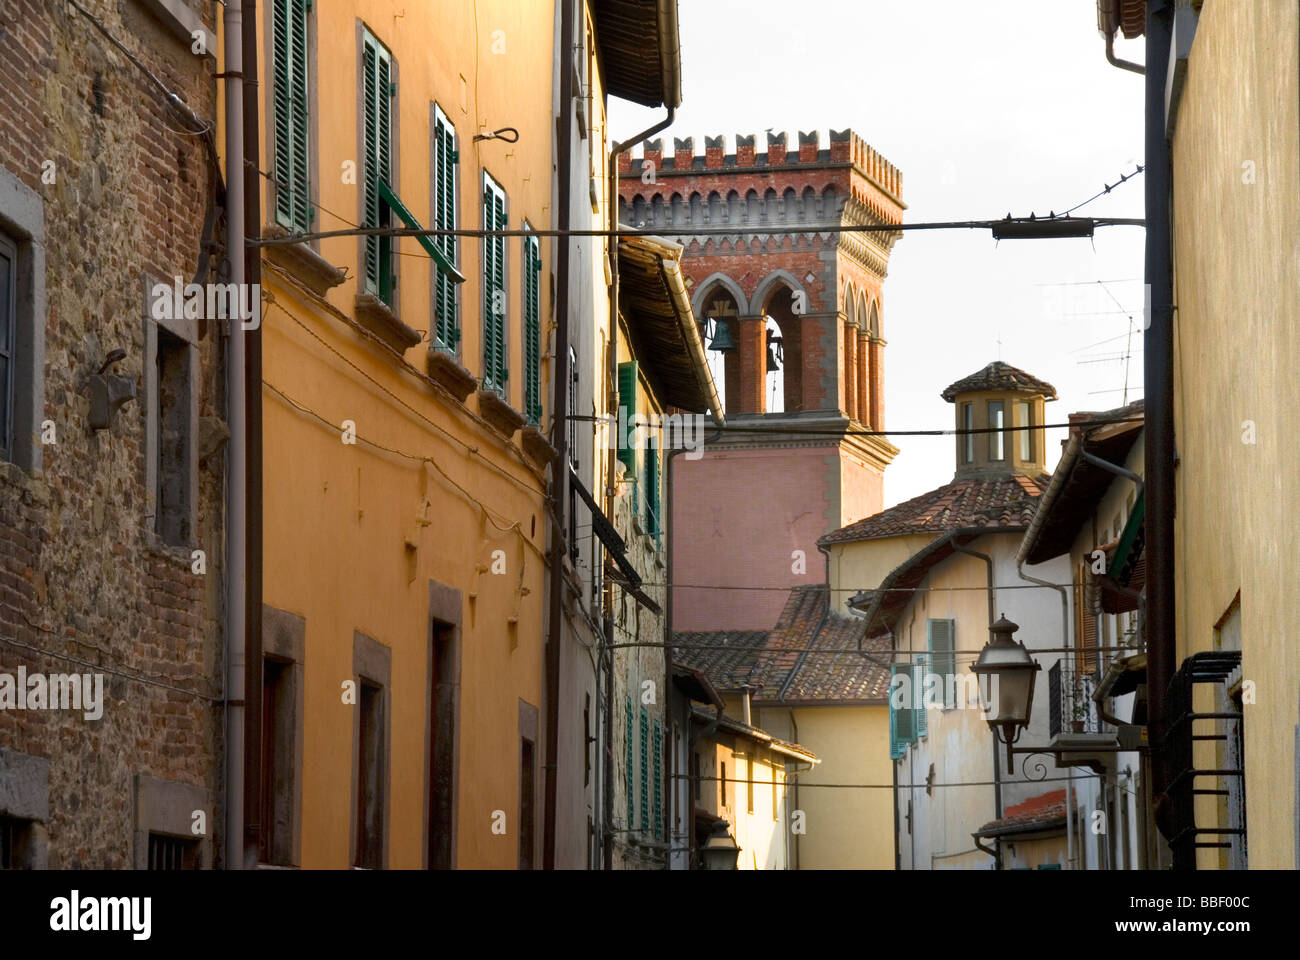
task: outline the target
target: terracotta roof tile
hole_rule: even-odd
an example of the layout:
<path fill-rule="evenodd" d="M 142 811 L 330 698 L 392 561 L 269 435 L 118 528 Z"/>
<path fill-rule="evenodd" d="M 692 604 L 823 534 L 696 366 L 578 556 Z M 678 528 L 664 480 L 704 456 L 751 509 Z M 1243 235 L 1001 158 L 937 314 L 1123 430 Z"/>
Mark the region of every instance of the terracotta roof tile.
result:
<path fill-rule="evenodd" d="M 1054 386 L 1020 369 L 1000 361 L 993 361 L 978 371 L 951 384 L 941 393 L 942 399 L 953 403 L 958 394 L 977 391 L 1016 391 L 1043 394 L 1047 399 L 1054 400 L 1058 398 Z"/>
<path fill-rule="evenodd" d="M 1050 479 L 1046 474 L 1033 479 L 1020 474 L 1003 473 L 959 478 L 941 487 L 829 533 L 820 538 L 819 545 L 928 533 L 939 536 L 961 528 L 984 526 L 1027 526 L 1033 517 L 1039 498 Z"/>
<path fill-rule="evenodd" d="M 762 687 L 753 695 L 756 703 L 815 701 L 885 701 L 889 689 L 888 642 L 886 638 L 865 639 L 865 620 L 827 611 L 828 589 L 824 584 L 793 588 L 775 627 L 769 631 L 730 631 L 675 633 L 674 660 L 694 667 L 704 673 L 719 690 L 734 690 L 746 685 Z M 863 650 L 877 654 L 870 659 L 855 652 L 860 642 Z M 699 649 L 703 646 L 728 649 Z"/>

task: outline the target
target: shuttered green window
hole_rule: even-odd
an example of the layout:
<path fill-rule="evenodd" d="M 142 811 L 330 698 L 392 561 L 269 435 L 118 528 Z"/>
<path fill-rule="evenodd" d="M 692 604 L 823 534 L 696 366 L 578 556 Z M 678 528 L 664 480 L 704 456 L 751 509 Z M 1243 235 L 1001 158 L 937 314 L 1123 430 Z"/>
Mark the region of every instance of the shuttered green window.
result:
<path fill-rule="evenodd" d="M 952 680 L 956 675 L 955 650 L 954 642 L 955 632 L 955 621 L 951 619 L 930 619 L 927 623 L 927 643 L 930 654 L 933 672 L 943 681 L 942 702 L 946 709 L 955 706 L 955 690 Z"/>
<path fill-rule="evenodd" d="M 910 683 L 912 666 L 902 664 L 893 664 L 890 669 L 891 681 L 889 695 L 889 703 L 891 758 L 896 759 L 904 755 L 907 745 L 916 740 L 915 725 L 915 711 L 912 706 L 913 702 L 913 693 Z"/>
<path fill-rule="evenodd" d="M 659 721 L 655 719 L 653 726 L 652 746 L 653 756 L 652 764 L 654 793 L 652 802 L 653 808 L 653 831 L 656 839 L 661 839 L 663 835 L 662 810 L 662 752 L 663 738 L 662 727 Z"/>
<path fill-rule="evenodd" d="M 504 394 L 508 376 L 505 333 L 506 321 L 505 258 L 506 251 L 505 238 L 500 236 L 483 238 L 484 314 L 483 333 L 483 387 Z M 503 230 L 507 228 L 507 199 L 504 189 L 484 172 L 483 181 L 483 230 Z"/>
<path fill-rule="evenodd" d="M 641 812 L 640 829 L 644 831 L 650 829 L 650 816 L 651 812 L 649 798 L 650 773 L 649 768 L 649 726 L 647 714 L 643 706 L 639 712 L 640 778 L 640 808 Z"/>
<path fill-rule="evenodd" d="M 660 541 L 661 521 L 660 485 L 660 454 L 658 449 L 646 449 L 644 453 L 645 461 L 646 512 L 645 516 L 646 532 L 655 539 L 657 545 Z"/>
<path fill-rule="evenodd" d="M 391 184 L 391 110 L 395 87 L 392 81 L 391 54 L 368 31 L 363 34 L 362 69 L 363 73 L 362 110 L 364 158 L 363 211 L 364 227 L 386 227 L 391 226 L 388 207 L 381 196 L 380 184 Z M 392 238 L 370 236 L 365 238 L 365 291 L 391 305 L 393 295 Z"/>
<path fill-rule="evenodd" d="M 309 104 L 307 65 L 307 22 L 310 0 L 273 0 L 272 12 L 275 176 L 275 221 L 292 232 L 305 233 L 310 231 L 314 213 L 310 200 L 309 165 Z"/>
<path fill-rule="evenodd" d="M 458 201 L 458 154 L 455 147 L 455 130 L 443 111 L 435 105 L 434 110 L 433 177 L 434 229 L 456 230 Z M 455 353 L 460 342 L 460 332 L 455 285 L 452 278 L 443 270 L 437 270 L 434 275 L 435 347 L 450 353 Z M 432 240 L 450 264 L 457 264 L 457 242 L 454 236 L 442 235 Z"/>
<path fill-rule="evenodd" d="M 626 466 L 625 479 L 633 483 L 633 514 L 639 513 L 640 495 L 637 481 L 639 452 L 636 446 L 624 442 L 629 438 L 621 432 L 626 429 L 628 436 L 633 432 L 637 406 L 638 364 L 635 360 L 618 364 L 618 400 L 619 410 L 617 428 L 620 433 L 618 439 L 618 459 Z"/>
<path fill-rule="evenodd" d="M 524 320 L 523 324 L 525 380 L 524 412 L 528 422 L 534 425 L 540 424 L 542 412 L 540 389 L 540 291 L 541 263 L 540 244 L 537 237 L 529 236 L 524 238 L 522 246 L 523 274 L 522 296 Z M 576 375 L 576 370 L 571 370 L 571 387 Z M 571 405 L 570 414 L 577 413 Z"/>
<path fill-rule="evenodd" d="M 913 672 L 914 718 L 913 725 L 914 739 L 926 736 L 927 732 L 927 720 L 925 679 L 930 667 L 930 659 L 928 655 L 917 655 L 912 668 Z"/>
<path fill-rule="evenodd" d="M 627 820 L 627 825 L 629 829 L 633 828 L 635 813 L 635 777 L 633 737 L 634 711 L 631 697 L 626 697 L 625 704 L 625 782 L 628 809 Z"/>

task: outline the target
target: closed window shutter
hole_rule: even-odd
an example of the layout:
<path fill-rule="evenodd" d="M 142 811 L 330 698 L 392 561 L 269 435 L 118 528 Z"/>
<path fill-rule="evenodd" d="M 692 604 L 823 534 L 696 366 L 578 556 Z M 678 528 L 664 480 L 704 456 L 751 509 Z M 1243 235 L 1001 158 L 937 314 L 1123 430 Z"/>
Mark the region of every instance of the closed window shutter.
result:
<path fill-rule="evenodd" d="M 434 175 L 435 207 L 434 225 L 437 229 L 453 231 L 456 227 L 456 192 L 458 159 L 455 149 L 455 130 L 440 109 L 435 108 L 435 131 L 434 135 L 435 165 Z M 437 348 L 454 353 L 460 340 L 459 322 L 456 313 L 456 295 L 454 282 L 443 270 L 437 270 L 434 275 Z M 450 263 L 456 265 L 456 237 L 442 234 L 434 241 Z"/>
<path fill-rule="evenodd" d="M 657 719 L 653 725 L 653 735 L 652 740 L 653 758 L 652 762 L 654 791 L 652 803 L 653 807 L 653 826 L 654 836 L 658 839 L 662 837 L 662 728 L 660 723 Z"/>
<path fill-rule="evenodd" d="M 484 369 L 485 387 L 504 394 L 508 373 L 505 354 L 505 315 L 506 311 L 504 277 L 505 237 L 484 237 Z M 506 226 L 505 193 L 490 177 L 484 176 L 484 204 L 483 221 L 485 230 L 504 230 Z"/>
<path fill-rule="evenodd" d="M 391 131 L 390 126 L 391 104 L 391 63 L 388 52 L 371 36 L 366 35 L 363 42 L 363 113 L 365 160 L 364 183 L 364 227 L 388 227 L 387 209 L 380 196 L 379 186 L 380 180 L 391 185 Z M 391 251 L 391 238 L 368 236 L 365 241 L 365 290 L 389 304 L 392 298 Z"/>
<path fill-rule="evenodd" d="M 539 289 L 541 265 L 539 241 L 534 237 L 526 237 L 523 246 L 524 276 L 523 295 L 524 307 L 525 414 L 529 423 L 536 425 L 540 423 L 541 416 L 540 389 L 540 347 Z M 576 412 L 571 408 L 570 413 Z"/>
<path fill-rule="evenodd" d="M 293 232 L 308 232 L 313 218 L 309 192 L 308 159 L 307 17 L 308 0 L 274 0 L 272 15 L 274 81 L 275 215 L 276 221 Z"/>
<path fill-rule="evenodd" d="M 634 717 L 632 701 L 629 696 L 625 702 L 625 782 L 628 808 L 627 825 L 629 829 L 633 827 L 635 814 L 635 776 L 633 742 L 633 729 Z"/>
<path fill-rule="evenodd" d="M 660 534 L 660 457 L 658 449 L 648 449 L 644 452 L 646 469 L 645 474 L 646 496 L 646 532 L 658 542 Z"/>
<path fill-rule="evenodd" d="M 930 659 L 928 655 L 918 655 L 912 668 L 913 672 L 914 717 L 913 732 L 913 739 L 925 736 L 927 732 L 927 719 L 925 678 L 929 671 Z"/>
<path fill-rule="evenodd" d="M 955 632 L 955 621 L 951 619 L 930 619 L 927 623 L 928 642 L 933 672 L 943 679 L 942 699 L 945 707 L 955 706 L 955 689 L 949 678 L 956 675 L 954 636 Z"/>
<path fill-rule="evenodd" d="M 629 435 L 632 430 L 632 423 L 637 411 L 636 401 L 638 378 L 638 365 L 635 360 L 618 365 L 618 401 L 620 416 L 620 425 L 625 422 Z M 620 435 L 617 439 L 618 446 L 618 459 L 626 466 L 625 479 L 635 482 L 637 475 L 637 451 L 633 446 L 624 445 L 625 437 Z M 639 503 L 636 483 L 633 487 L 633 502 L 635 511 Z"/>
<path fill-rule="evenodd" d="M 641 816 L 640 827 L 643 831 L 649 829 L 650 825 L 649 782 L 649 733 L 648 718 L 645 710 L 642 707 L 639 713 L 640 773 L 640 800 Z"/>

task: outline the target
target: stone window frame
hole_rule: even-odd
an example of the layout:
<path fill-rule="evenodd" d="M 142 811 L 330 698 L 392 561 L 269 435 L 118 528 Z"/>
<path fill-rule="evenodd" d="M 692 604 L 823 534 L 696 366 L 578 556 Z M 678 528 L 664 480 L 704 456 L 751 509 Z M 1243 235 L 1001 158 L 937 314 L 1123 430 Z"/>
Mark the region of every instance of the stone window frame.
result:
<path fill-rule="evenodd" d="M 197 869 L 212 869 L 214 855 L 211 831 L 216 818 L 211 793 L 204 788 L 180 782 L 159 779 L 143 773 L 136 773 L 133 779 L 134 823 L 133 866 L 141 871 L 148 868 L 150 834 L 161 834 L 197 843 Z M 203 811 L 208 831 L 197 837 L 192 831 L 194 811 Z"/>
<path fill-rule="evenodd" d="M 44 758 L 21 753 L 12 749 L 0 748 L 0 816 L 30 822 L 24 868 L 42 870 L 48 868 L 48 841 L 47 826 L 49 819 L 49 761 Z"/>
<path fill-rule="evenodd" d="M 302 825 L 303 749 L 305 706 L 305 646 L 306 620 L 301 616 L 264 604 L 262 610 L 262 646 L 264 660 L 267 655 L 286 664 L 291 686 L 294 731 L 291 762 L 293 790 L 288 802 L 290 809 L 290 867 L 300 867 L 302 862 Z M 259 865 L 268 868 L 276 868 L 285 866 L 266 860 Z"/>
<path fill-rule="evenodd" d="M 13 448 L 7 462 L 36 475 L 43 470 L 43 446 L 40 437 L 44 414 L 44 383 L 47 306 L 46 290 L 45 215 L 43 199 L 8 169 L 0 164 L 0 229 L 17 248 L 15 342 L 13 346 L 14 369 Z"/>
<path fill-rule="evenodd" d="M 449 656 L 452 677 L 450 702 L 451 706 L 451 808 L 449 818 L 449 842 L 448 861 L 450 870 L 458 865 L 458 848 L 460 764 L 461 682 L 463 626 L 463 595 L 460 590 L 431 580 L 429 584 L 429 653 L 427 673 L 423 817 L 422 862 L 423 869 L 430 869 L 429 855 L 431 838 L 429 834 L 432 811 L 433 787 L 432 755 L 434 723 L 435 622 L 451 626 L 451 649 Z"/>
<path fill-rule="evenodd" d="M 175 278 L 165 281 L 156 278 L 146 271 L 142 273 L 143 287 L 144 354 L 142 372 L 143 407 L 145 416 L 145 469 L 146 491 L 144 520 L 149 541 L 157 547 L 182 551 L 188 561 L 189 550 L 198 542 L 199 457 L 198 453 L 200 390 L 202 381 L 198 323 L 194 318 L 155 319 L 153 315 L 153 290 L 156 285 L 164 284 L 174 291 Z M 158 330 L 160 326 L 188 345 L 189 374 L 188 489 L 188 539 L 184 545 L 168 545 L 157 532 L 159 412 L 157 394 L 157 368 Z M 183 286 L 189 282 L 182 278 Z"/>
<path fill-rule="evenodd" d="M 383 744 L 381 753 L 383 768 L 380 776 L 383 787 L 382 802 L 383 808 L 382 869 L 388 869 L 389 861 L 391 802 L 391 740 L 392 718 L 391 648 L 359 631 L 353 631 L 353 673 L 357 688 L 353 712 L 351 762 L 351 784 L 349 866 L 355 866 L 358 840 L 356 825 L 360 786 L 358 774 L 360 739 L 360 686 L 363 679 L 382 688 Z"/>

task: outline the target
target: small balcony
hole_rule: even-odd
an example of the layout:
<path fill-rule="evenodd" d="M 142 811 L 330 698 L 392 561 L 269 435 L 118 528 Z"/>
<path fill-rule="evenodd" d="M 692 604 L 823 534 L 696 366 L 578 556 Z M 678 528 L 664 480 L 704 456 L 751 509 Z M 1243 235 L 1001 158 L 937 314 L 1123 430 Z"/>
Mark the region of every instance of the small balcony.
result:
<path fill-rule="evenodd" d="M 1048 670 L 1049 704 L 1049 736 L 1058 767 L 1085 766 L 1101 773 L 1114 758 L 1115 731 L 1102 721 L 1092 697 L 1097 685 L 1097 678 L 1093 673 L 1080 670 L 1066 659 L 1060 659 Z"/>

